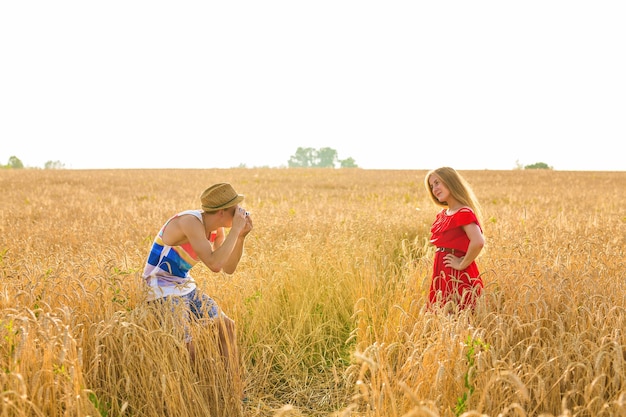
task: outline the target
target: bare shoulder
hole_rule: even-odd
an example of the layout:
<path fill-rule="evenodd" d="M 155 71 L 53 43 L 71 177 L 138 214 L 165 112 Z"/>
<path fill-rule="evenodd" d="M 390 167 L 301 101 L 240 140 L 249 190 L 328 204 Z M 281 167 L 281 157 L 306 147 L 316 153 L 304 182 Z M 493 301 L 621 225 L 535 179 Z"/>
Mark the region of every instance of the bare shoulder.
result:
<path fill-rule="evenodd" d="M 174 218 L 173 220 L 178 222 L 180 224 L 184 225 L 201 226 L 201 220 L 195 215 L 191 213 L 181 213 L 181 214 Z"/>
<path fill-rule="evenodd" d="M 198 218 L 193 215 L 187 214 L 181 215 L 171 219 L 166 226 L 163 231 L 162 239 L 167 245 L 174 246 L 183 244 L 188 242 L 190 237 L 198 233 L 203 234 L 203 229 L 202 224 Z"/>
<path fill-rule="evenodd" d="M 463 213 L 472 212 L 473 214 L 473 210 L 470 207 L 466 206 L 461 206 L 454 209 L 449 209 L 449 208 L 445 211 L 447 215 L 453 215 L 459 213 Z"/>

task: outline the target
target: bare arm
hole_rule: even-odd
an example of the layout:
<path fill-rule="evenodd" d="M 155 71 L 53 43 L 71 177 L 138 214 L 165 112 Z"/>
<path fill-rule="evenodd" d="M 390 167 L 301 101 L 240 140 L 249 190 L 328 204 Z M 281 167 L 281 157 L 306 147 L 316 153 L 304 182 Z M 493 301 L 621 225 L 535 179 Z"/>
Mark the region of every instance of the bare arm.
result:
<path fill-rule="evenodd" d="M 233 249 L 231 253 L 223 267 L 223 271 L 228 274 L 234 273 L 243 253 L 244 242 L 247 235 L 252 229 L 253 225 L 250 216 L 245 216 L 246 222 L 240 233 L 238 235 Z M 230 234 L 235 234 L 231 229 Z"/>
<path fill-rule="evenodd" d="M 180 244 L 187 240 L 191 245 L 201 261 L 210 269 L 214 272 L 219 272 L 229 263 L 229 259 L 235 248 L 238 236 L 235 225 L 240 231 L 246 223 L 240 220 L 237 225 L 234 224 L 233 229 L 236 233 L 229 233 L 225 238 L 223 232 L 218 234 L 217 239 L 222 240 L 221 245 L 214 250 L 212 244 L 207 238 L 204 225 L 194 216 L 180 216 L 175 223 L 169 225 L 166 232 L 175 244 Z"/>
<path fill-rule="evenodd" d="M 464 270 L 477 258 L 485 244 L 485 240 L 480 228 L 476 223 L 472 223 L 464 226 L 462 226 L 470 241 L 466 254 L 462 257 L 457 257 L 451 254 L 446 255 L 444 258 L 444 265 L 457 270 Z"/>

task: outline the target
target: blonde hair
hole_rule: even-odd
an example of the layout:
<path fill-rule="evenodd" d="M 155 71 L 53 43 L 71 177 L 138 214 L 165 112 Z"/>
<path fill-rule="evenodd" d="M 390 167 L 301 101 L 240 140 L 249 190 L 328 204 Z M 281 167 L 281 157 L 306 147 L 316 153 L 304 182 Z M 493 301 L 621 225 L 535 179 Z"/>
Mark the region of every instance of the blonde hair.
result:
<path fill-rule="evenodd" d="M 425 177 L 424 184 L 432 201 L 438 206 L 444 208 L 448 207 L 447 202 L 440 202 L 433 193 L 429 181 L 430 177 L 434 174 L 438 176 L 448 189 L 453 197 L 461 204 L 469 207 L 473 210 L 479 221 L 482 225 L 482 211 L 479 203 L 469 183 L 454 169 L 450 167 L 441 167 L 428 172 Z"/>

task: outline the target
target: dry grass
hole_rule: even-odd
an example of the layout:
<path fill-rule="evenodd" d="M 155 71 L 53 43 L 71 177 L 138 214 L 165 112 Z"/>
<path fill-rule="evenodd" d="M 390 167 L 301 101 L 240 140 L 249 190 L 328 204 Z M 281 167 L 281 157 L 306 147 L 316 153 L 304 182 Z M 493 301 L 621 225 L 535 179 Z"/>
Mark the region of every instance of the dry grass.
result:
<path fill-rule="evenodd" d="M 227 277 L 197 265 L 193 275 L 237 323 L 248 398 L 243 410 L 245 416 L 407 417 L 412 416 L 626 416 L 626 269 L 624 259 L 626 244 L 626 172 L 464 171 L 483 204 L 487 248 L 478 260 L 486 285 L 486 294 L 475 314 L 431 314 L 424 310 L 433 252 L 428 243 L 428 230 L 436 212 L 422 186 L 424 171 L 234 169 L 230 170 L 0 171 L 0 337 L 0 416 L 240 416 L 240 402 L 234 398 L 218 355 L 213 330 L 197 325 L 192 330 L 200 346 L 201 361 L 193 367 L 173 323 L 143 303 L 140 273 L 152 239 L 159 226 L 174 212 L 198 206 L 198 194 L 213 182 L 228 181 L 247 196 L 246 203 L 256 222 L 237 273 Z"/>

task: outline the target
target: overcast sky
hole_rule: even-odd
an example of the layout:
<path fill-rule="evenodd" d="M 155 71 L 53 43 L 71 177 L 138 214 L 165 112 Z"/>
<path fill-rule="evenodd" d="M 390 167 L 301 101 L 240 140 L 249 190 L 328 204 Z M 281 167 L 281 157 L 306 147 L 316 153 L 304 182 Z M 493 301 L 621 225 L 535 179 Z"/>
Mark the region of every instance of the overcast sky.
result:
<path fill-rule="evenodd" d="M 458 169 L 508 169 L 542 161 L 558 170 L 626 170 L 623 148 L 626 125 L 626 1 L 515 1 L 324 1 L 132 1 L 0 1 L 0 165 L 15 155 L 27 166 L 43 167 L 46 161 L 60 161 L 68 168 L 212 168 L 285 166 L 298 147 L 334 148 L 340 159 L 353 158 L 359 167 L 370 169 L 429 169 L 448 164 Z"/>

